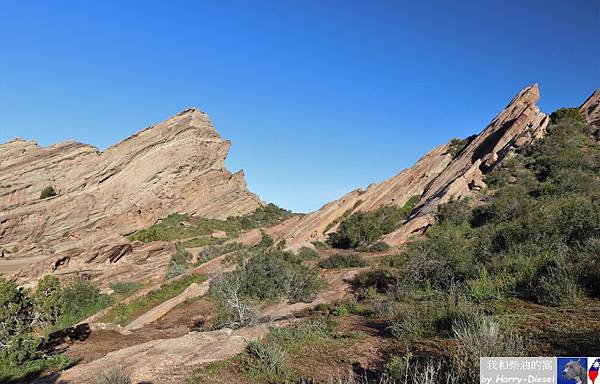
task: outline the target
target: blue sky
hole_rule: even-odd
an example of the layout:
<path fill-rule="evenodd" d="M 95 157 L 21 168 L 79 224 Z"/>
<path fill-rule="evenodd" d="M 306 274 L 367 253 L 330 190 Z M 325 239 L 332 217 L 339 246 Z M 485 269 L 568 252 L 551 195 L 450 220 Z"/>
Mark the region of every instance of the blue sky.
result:
<path fill-rule="evenodd" d="M 480 131 L 521 88 L 538 81 L 543 96 L 539 106 L 548 113 L 561 106 L 578 106 L 600 83 L 600 0 L 546 1 L 248 1 L 0 1 L 0 142 L 21 136 L 46 145 L 71 138 L 103 148 L 193 105 L 209 114 L 221 136 L 234 142 L 227 163 L 230 170 L 244 169 L 249 187 L 264 199 L 298 211 L 310 211 L 348 191 L 389 177 L 407 167 L 435 145 Z"/>

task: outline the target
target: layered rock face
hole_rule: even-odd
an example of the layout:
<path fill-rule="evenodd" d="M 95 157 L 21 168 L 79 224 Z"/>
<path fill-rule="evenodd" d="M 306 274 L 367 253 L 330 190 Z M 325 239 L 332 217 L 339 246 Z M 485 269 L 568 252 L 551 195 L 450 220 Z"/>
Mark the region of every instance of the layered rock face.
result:
<path fill-rule="evenodd" d="M 336 225 L 331 225 L 345 213 L 349 211 L 370 211 L 386 205 L 395 205 L 402 206 L 413 196 L 422 194 L 425 187 L 441 172 L 447 167 L 451 160 L 447 145 L 441 145 L 432 150 L 415 163 L 412 167 L 403 171 L 397 175 L 380 183 L 372 184 L 366 189 L 358 189 L 348 193 L 341 198 L 331 202 L 316 211 L 299 218 L 293 218 L 270 230 L 269 233 L 275 237 L 286 240 L 286 246 L 290 249 L 297 249 L 313 241 L 320 240 L 325 240 L 328 234 L 336 229 Z"/>
<path fill-rule="evenodd" d="M 598 89 L 580 106 L 579 110 L 588 123 L 589 124 L 594 127 L 600 129 L 600 89 Z"/>
<path fill-rule="evenodd" d="M 84 249 L 89 258 L 102 257 L 120 241 L 106 243 L 106 239 L 117 239 L 136 230 L 153 224 L 159 219 L 175 212 L 222 219 L 234 215 L 242 215 L 253 211 L 261 205 L 259 198 L 247 190 L 242 171 L 232 175 L 225 167 L 224 163 L 231 143 L 221 139 L 206 114 L 195 109 L 189 109 L 163 122 L 148 128 L 101 152 L 91 146 L 74 142 L 67 142 L 43 148 L 32 142 L 19 139 L 0 145 L 0 247 L 8 250 L 18 246 L 18 256 L 43 255 L 66 252 L 77 253 L 76 249 Z M 40 200 L 40 191 L 47 186 L 53 186 L 58 192 L 57 196 Z"/>
<path fill-rule="evenodd" d="M 463 149 L 444 171 L 439 174 L 425 189 L 419 202 L 404 225 L 396 231 L 386 236 L 383 240 L 392 245 L 396 245 L 406 242 L 410 236 L 422 233 L 435 222 L 435 215 L 438 206 L 452 199 L 459 199 L 469 196 L 486 186 L 482 178 L 516 148 L 529 143 L 538 138 L 543 137 L 549 122 L 549 117 L 538 109 L 537 102 L 540 97 L 537 83 L 519 92 L 511 101 L 474 140 Z"/>
<path fill-rule="evenodd" d="M 537 84 L 521 90 L 500 114 L 496 116 L 488 126 L 454 158 L 448 153 L 449 145 L 443 145 L 435 148 L 410 168 L 383 182 L 369 186 L 366 190 L 354 190 L 338 200 L 328 203 L 320 209 L 301 218 L 294 218 L 266 231 L 274 237 L 285 240 L 288 248 L 297 249 L 316 240 L 324 240 L 330 232 L 335 231 L 337 225 L 331 225 L 346 212 L 371 211 L 386 205 L 403 205 L 413 196 L 418 195 L 420 199 L 408 220 L 396 231 L 383 237 L 389 245 L 398 245 L 404 243 L 412 235 L 421 234 L 434 223 L 437 206 L 453 198 L 458 199 L 475 193 L 485 186 L 483 176 L 492 169 L 514 149 L 543 136 L 550 118 L 540 111 L 536 104 L 539 99 L 539 90 Z M 256 242 L 260 238 L 256 233 L 253 238 L 248 238 L 249 242 Z"/>

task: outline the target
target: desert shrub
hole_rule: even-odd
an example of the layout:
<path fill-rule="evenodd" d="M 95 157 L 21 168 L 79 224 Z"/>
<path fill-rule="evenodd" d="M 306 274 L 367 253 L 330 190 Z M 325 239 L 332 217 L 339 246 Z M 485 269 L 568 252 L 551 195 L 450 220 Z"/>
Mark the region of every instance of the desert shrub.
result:
<path fill-rule="evenodd" d="M 313 241 L 312 243 L 318 251 L 319 250 L 324 250 L 329 248 L 329 246 L 326 242 L 320 241 Z"/>
<path fill-rule="evenodd" d="M 269 377 L 275 378 L 285 376 L 288 370 L 288 362 L 289 358 L 287 353 L 282 347 L 275 343 L 270 343 L 263 341 L 255 341 L 255 340 L 248 343 L 246 350 L 249 361 L 247 365 L 251 371 L 252 374 L 263 374 Z"/>
<path fill-rule="evenodd" d="M 155 241 L 168 241 L 196 237 L 200 237 L 186 242 L 186 246 L 200 246 L 224 241 L 221 239 L 214 239 L 208 236 L 215 231 L 222 231 L 226 232 L 228 237 L 236 237 L 243 231 L 255 228 L 269 227 L 297 214 L 291 212 L 280 208 L 273 204 L 269 204 L 258 208 L 253 212 L 242 216 L 233 216 L 223 220 L 198 217 L 177 213 L 173 213 L 162 219 L 157 223 L 146 229 L 142 229 L 129 236 L 130 240 L 146 242 Z"/>
<path fill-rule="evenodd" d="M 109 284 L 110 288 L 112 289 L 114 293 L 123 296 L 128 296 L 134 293 L 138 290 L 143 286 L 140 282 L 126 281 L 116 281 Z"/>
<path fill-rule="evenodd" d="M 463 139 L 453 138 L 449 141 L 448 145 L 449 145 L 448 151 L 453 159 L 457 157 L 467 145 L 471 143 L 477 136 L 478 135 L 472 135 Z"/>
<path fill-rule="evenodd" d="M 50 185 L 42 189 L 41 193 L 40 194 L 40 199 L 43 199 L 55 196 L 58 194 L 54 188 L 54 187 Z"/>
<path fill-rule="evenodd" d="M 585 120 L 577 108 L 561 108 L 551 113 L 550 117 L 552 122 L 556 123 L 564 119 L 568 119 L 583 123 Z"/>
<path fill-rule="evenodd" d="M 224 273 L 211 282 L 209 292 L 217 307 L 218 316 L 218 325 L 238 326 L 243 325 L 251 320 L 246 314 L 251 313 L 252 305 L 259 302 L 273 302 L 284 299 L 308 302 L 312 301 L 317 292 L 324 287 L 325 283 L 315 268 L 302 264 L 302 259 L 292 253 L 281 251 L 263 252 L 259 250 L 246 261 L 240 260 L 234 271 Z"/>
<path fill-rule="evenodd" d="M 376 217 L 372 214 L 362 212 L 358 212 L 349 216 L 348 218 L 341 222 L 336 232 L 330 235 L 329 240 L 331 244 L 334 248 L 348 249 L 349 248 L 356 248 L 362 245 L 367 245 L 378 239 L 384 233 Z"/>
<path fill-rule="evenodd" d="M 398 284 L 400 276 L 397 271 L 387 268 L 376 268 L 358 273 L 354 279 L 353 283 L 356 288 L 361 288 L 365 289 L 371 287 L 376 289 L 380 292 L 388 292 L 393 290 Z"/>
<path fill-rule="evenodd" d="M 308 247 L 301 247 L 297 252 L 298 257 L 299 257 L 303 260 L 314 259 L 318 259 L 320 256 L 318 251 L 312 248 Z"/>
<path fill-rule="evenodd" d="M 436 218 L 439 223 L 447 223 L 457 225 L 461 225 L 469 222 L 471 217 L 471 210 L 470 203 L 471 203 L 469 199 L 462 199 L 458 200 L 452 199 L 446 203 L 439 206 L 437 211 Z"/>
<path fill-rule="evenodd" d="M 170 259 L 169 265 L 166 276 L 169 279 L 181 275 L 185 274 L 187 266 L 192 257 L 191 253 L 179 245 L 176 245 L 176 248 Z"/>
<path fill-rule="evenodd" d="M 490 274 L 487 269 L 482 269 L 477 278 L 467 281 L 465 290 L 468 297 L 472 300 L 478 302 L 494 299 L 499 299 L 510 295 L 514 290 L 516 286 L 516 277 L 512 274 Z"/>
<path fill-rule="evenodd" d="M 372 212 L 356 212 L 349 215 L 341 221 L 336 232 L 329 235 L 328 242 L 335 248 L 343 249 L 365 247 L 365 249 L 379 239 L 383 235 L 391 232 L 398 228 L 409 215 L 414 205 L 418 202 L 419 196 L 412 196 L 402 207 L 394 206 L 383 206 Z"/>
<path fill-rule="evenodd" d="M 319 267 L 327 269 L 346 268 L 359 267 L 363 267 L 367 265 L 366 261 L 363 257 L 358 254 L 354 253 L 337 253 L 324 260 L 319 263 Z"/>
<path fill-rule="evenodd" d="M 269 235 L 263 232 L 262 231 L 261 239 L 259 243 L 257 245 L 258 248 L 269 248 L 273 246 L 274 245 L 274 241 L 272 237 Z"/>
<path fill-rule="evenodd" d="M 545 266 L 539 274 L 534 280 L 534 294 L 537 301 L 541 304 L 553 306 L 565 306 L 574 305 L 578 303 L 581 297 L 581 290 L 573 279 L 574 271 L 568 269 L 566 265 L 562 264 L 557 266 Z"/>
<path fill-rule="evenodd" d="M 93 380 L 93 384 L 130 384 L 134 381 L 132 381 L 130 372 L 122 366 L 117 366 L 108 369 L 107 371 L 98 372 L 97 379 Z"/>
<path fill-rule="evenodd" d="M 481 317 L 477 321 L 465 323 L 460 321 L 453 326 L 453 333 L 459 344 L 459 347 L 456 354 L 452 360 L 452 373 L 466 382 L 478 382 L 479 378 L 479 358 L 488 356 L 503 357 L 521 356 L 526 352 L 523 339 L 514 333 L 505 331 L 500 328 L 499 324 L 487 317 Z"/>
<path fill-rule="evenodd" d="M 109 296 L 101 293 L 99 289 L 92 283 L 83 279 L 75 278 L 63 289 L 64 304 L 61 316 L 60 316 L 54 329 L 60 329 L 72 326 L 76 324 L 80 321 L 106 307 L 113 303 L 113 299 Z"/>
<path fill-rule="evenodd" d="M 253 228 L 270 227 L 288 218 L 299 215 L 288 210 L 278 207 L 276 204 L 270 203 L 257 209 L 253 212 L 243 216 L 233 216 L 228 218 L 226 222 L 237 224 L 241 229 L 245 230 Z"/>
<path fill-rule="evenodd" d="M 242 251 L 247 248 L 242 243 L 229 243 L 218 245 L 209 245 L 200 250 L 198 254 L 198 261 L 195 265 L 200 265 L 209 261 L 215 258 L 223 255 Z"/>
<path fill-rule="evenodd" d="M 390 248 L 390 246 L 386 243 L 382 241 L 379 241 L 373 244 L 368 247 L 368 251 L 373 252 L 384 252 L 389 250 Z"/>

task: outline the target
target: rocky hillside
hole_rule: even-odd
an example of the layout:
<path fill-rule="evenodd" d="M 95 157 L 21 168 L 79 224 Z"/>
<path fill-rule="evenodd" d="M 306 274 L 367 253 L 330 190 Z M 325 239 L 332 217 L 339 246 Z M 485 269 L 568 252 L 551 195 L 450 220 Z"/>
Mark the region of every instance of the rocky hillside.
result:
<path fill-rule="evenodd" d="M 0 145 L 0 248 L 6 256 L 13 258 L 36 256 L 40 258 L 57 256 L 48 264 L 66 262 L 71 257 L 87 251 L 87 258 L 114 259 L 132 252 L 132 248 L 123 236 L 155 223 L 160 219 L 174 212 L 219 219 L 251 212 L 262 205 L 258 197 L 247 190 L 242 170 L 232 175 L 225 167 L 224 163 L 231 143 L 221 139 L 206 114 L 195 109 L 188 109 L 163 122 L 148 128 L 101 152 L 92 146 L 74 142 L 67 142 L 45 147 L 38 146 L 35 142 L 18 139 Z M 42 199 L 42 190 L 50 186 L 55 192 Z"/>
<path fill-rule="evenodd" d="M 437 207 L 451 199 L 459 199 L 478 192 L 485 187 L 484 176 L 517 148 L 530 143 L 534 140 L 544 136 L 550 118 L 538 109 L 537 104 L 540 97 L 538 85 L 534 84 L 520 91 L 498 115 L 477 135 L 456 143 L 438 146 L 409 168 L 397 175 L 380 183 L 370 185 L 366 190 L 358 189 L 347 194 L 338 200 L 332 201 L 316 211 L 301 218 L 294 218 L 268 230 L 269 234 L 286 242 L 286 246 L 291 249 L 297 249 L 313 242 L 326 240 L 329 234 L 335 231 L 340 220 L 353 212 L 364 211 L 373 211 L 386 205 L 402 206 L 415 196 L 419 198 L 410 216 L 401 227 L 385 236 L 382 240 L 391 245 L 399 245 L 405 243 L 411 236 L 424 233 L 434 222 Z M 592 126 L 600 126 L 600 91 L 596 91 L 580 108 L 581 113 Z M 258 241 L 258 235 L 247 237 L 248 242 Z"/>

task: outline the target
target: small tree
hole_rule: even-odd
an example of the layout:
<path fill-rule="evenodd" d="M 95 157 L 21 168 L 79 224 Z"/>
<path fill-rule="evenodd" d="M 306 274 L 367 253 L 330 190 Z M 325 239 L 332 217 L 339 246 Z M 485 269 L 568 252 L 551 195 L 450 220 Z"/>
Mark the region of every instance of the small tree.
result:
<path fill-rule="evenodd" d="M 20 366 L 25 362 L 35 357 L 40 340 L 33 335 L 33 326 L 35 319 L 35 307 L 33 302 L 24 289 L 17 286 L 14 282 L 10 282 L 0 278 L 0 362 L 9 366 Z"/>
<path fill-rule="evenodd" d="M 50 197 L 55 196 L 58 194 L 52 185 L 46 187 L 41 191 L 40 195 L 40 199 L 44 199 Z"/>
<path fill-rule="evenodd" d="M 63 292 L 58 277 L 51 275 L 46 275 L 39 281 L 34 298 L 38 317 L 40 321 L 54 324 L 58 319 L 62 313 L 64 304 Z"/>

